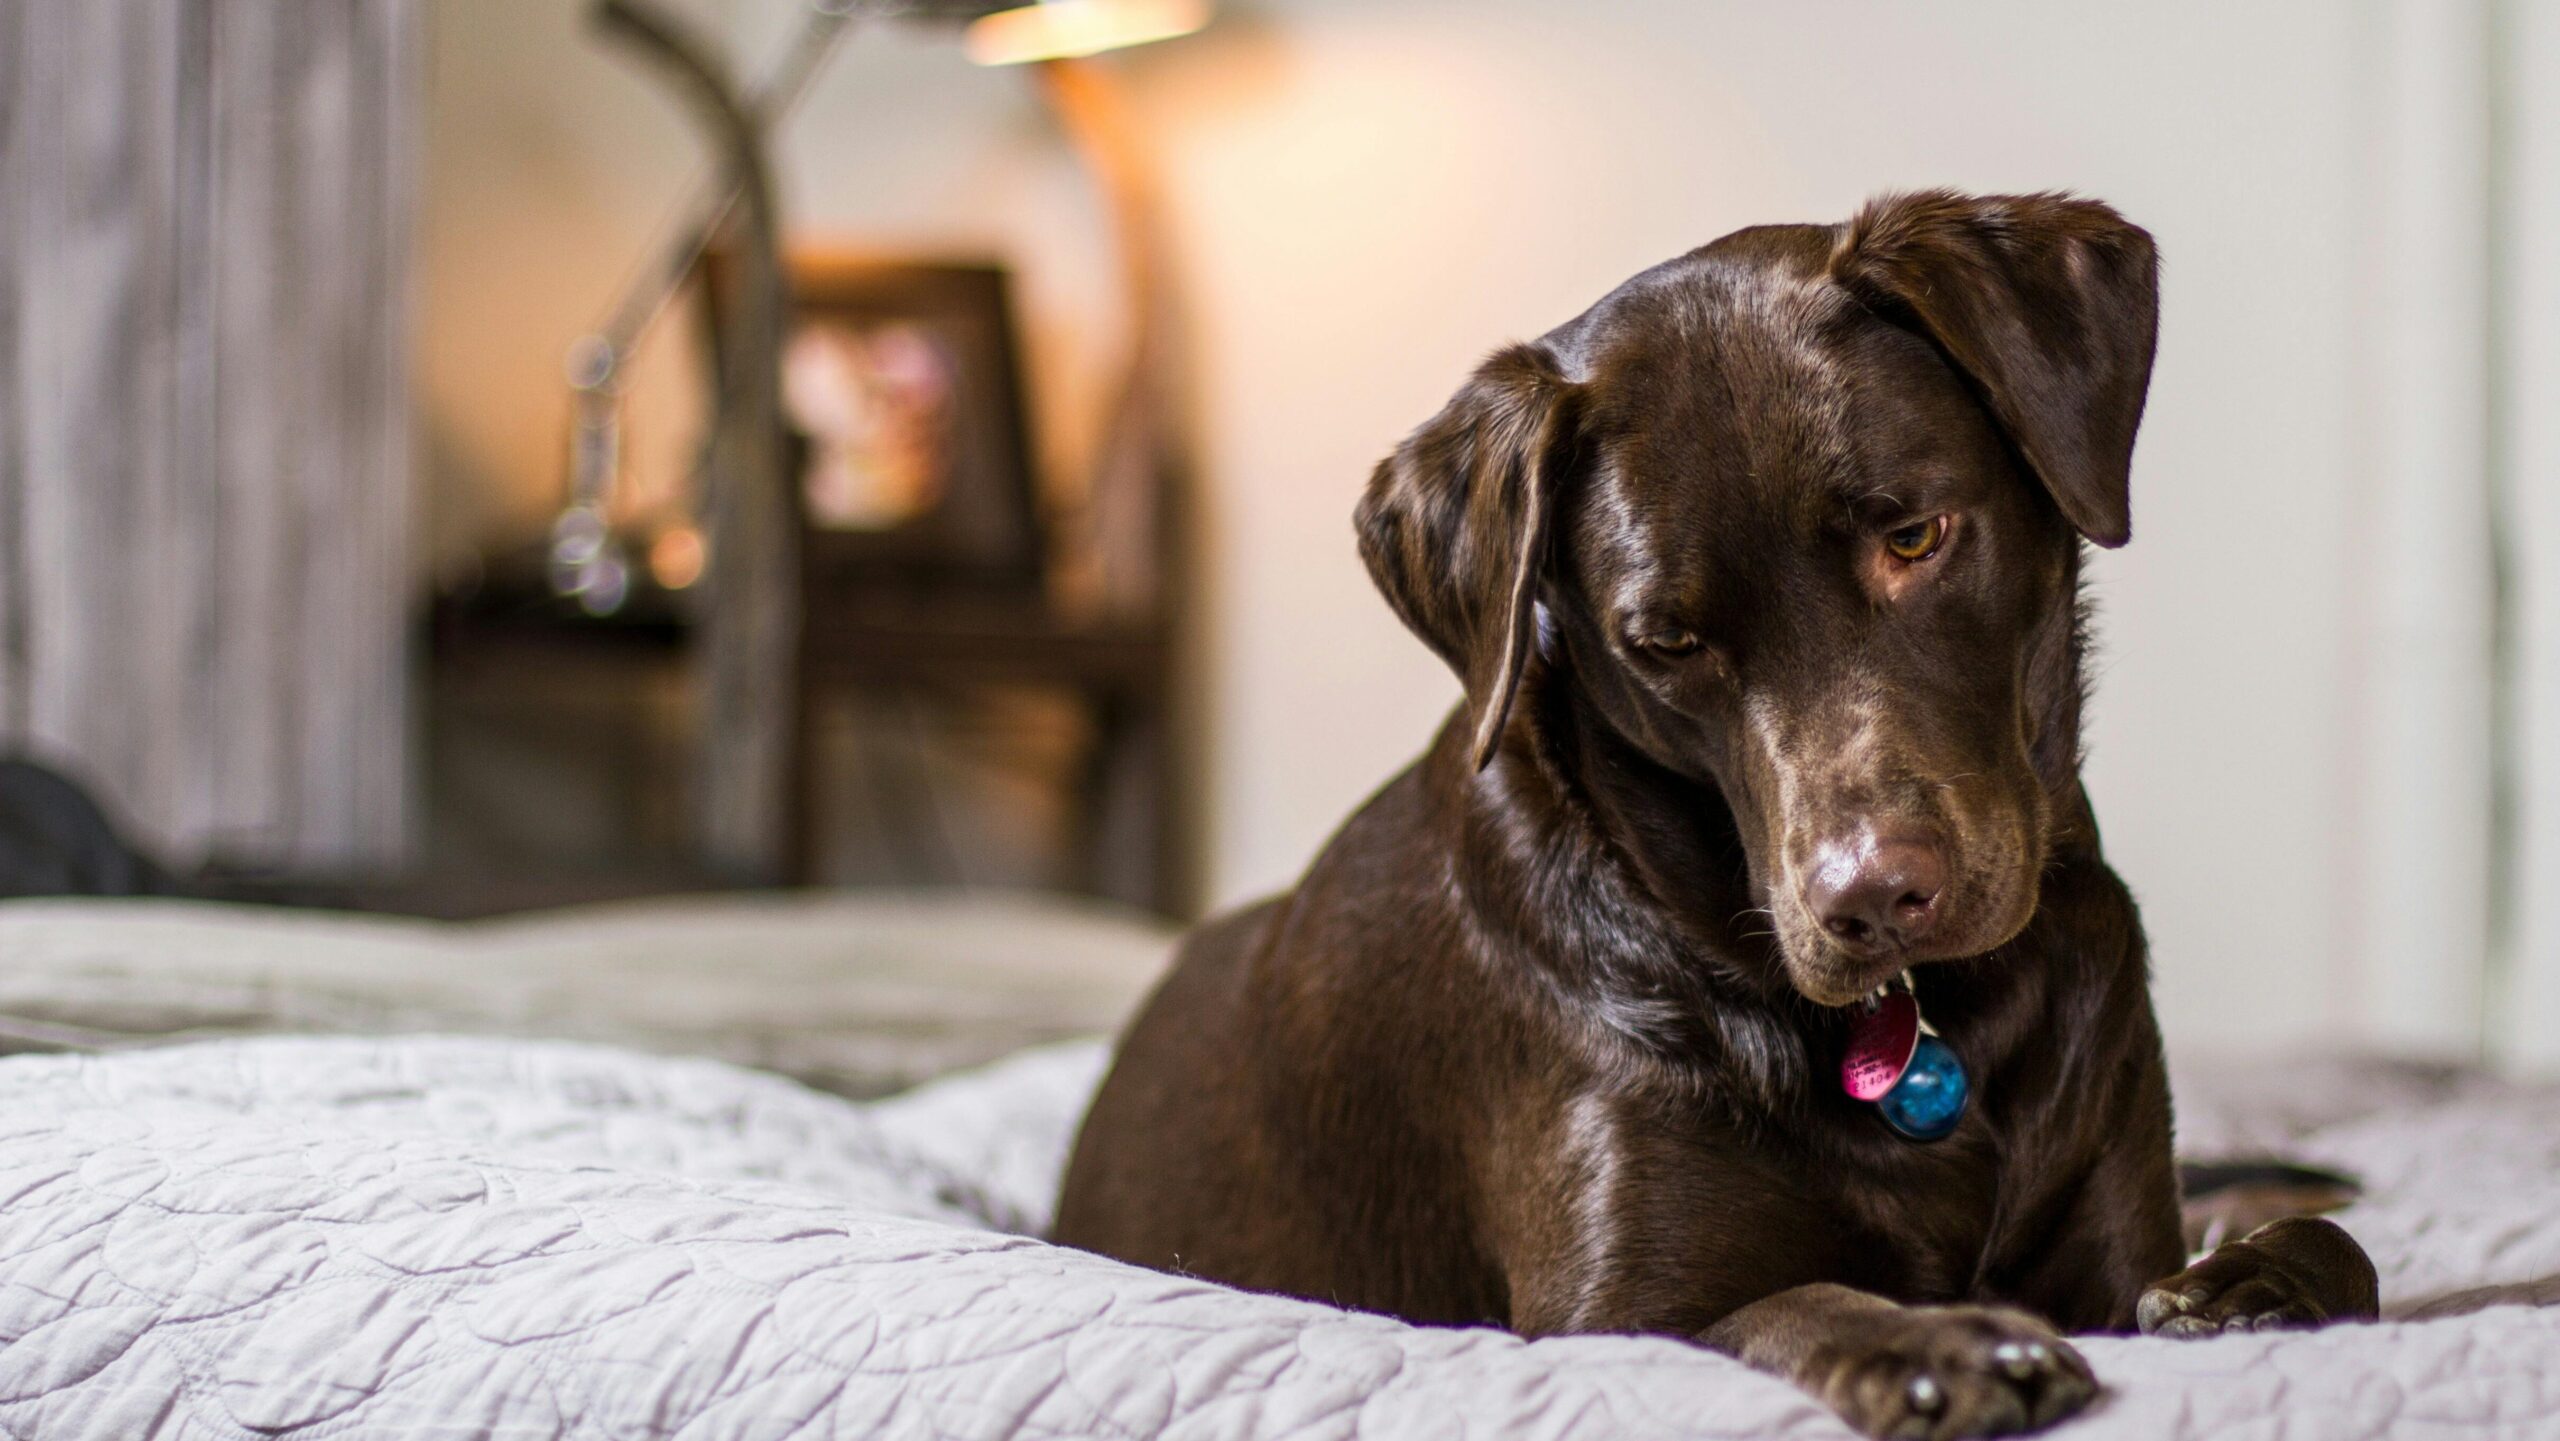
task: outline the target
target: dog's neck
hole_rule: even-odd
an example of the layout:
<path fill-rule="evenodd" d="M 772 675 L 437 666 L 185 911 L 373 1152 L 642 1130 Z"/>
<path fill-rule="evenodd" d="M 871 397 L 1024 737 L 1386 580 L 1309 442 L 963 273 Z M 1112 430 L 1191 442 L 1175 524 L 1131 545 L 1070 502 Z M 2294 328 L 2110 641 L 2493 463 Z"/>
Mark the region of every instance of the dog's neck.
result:
<path fill-rule="evenodd" d="M 2066 558 L 2062 592 L 2069 600 L 2049 613 L 2033 634 L 2024 659 L 2024 692 L 2028 699 L 2028 753 L 2031 765 L 2045 792 L 2058 846 L 2083 837 L 2093 849 L 2096 842 L 2080 780 L 2083 714 L 2087 695 L 2084 658 L 2089 644 L 2090 605 L 2082 586 L 2082 547 L 2075 542 Z"/>

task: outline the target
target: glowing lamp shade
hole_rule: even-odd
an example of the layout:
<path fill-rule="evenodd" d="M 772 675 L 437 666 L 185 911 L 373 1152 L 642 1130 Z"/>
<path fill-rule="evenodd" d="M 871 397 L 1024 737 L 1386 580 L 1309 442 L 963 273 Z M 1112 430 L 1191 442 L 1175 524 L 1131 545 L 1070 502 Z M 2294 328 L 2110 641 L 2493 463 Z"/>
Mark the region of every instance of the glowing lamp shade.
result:
<path fill-rule="evenodd" d="M 1210 0 L 1044 0 L 1023 7 L 990 13 L 971 23 L 964 37 L 964 54 L 978 65 L 995 66 L 1088 56 L 1109 50 L 1178 37 L 1200 29 L 1209 20 Z"/>

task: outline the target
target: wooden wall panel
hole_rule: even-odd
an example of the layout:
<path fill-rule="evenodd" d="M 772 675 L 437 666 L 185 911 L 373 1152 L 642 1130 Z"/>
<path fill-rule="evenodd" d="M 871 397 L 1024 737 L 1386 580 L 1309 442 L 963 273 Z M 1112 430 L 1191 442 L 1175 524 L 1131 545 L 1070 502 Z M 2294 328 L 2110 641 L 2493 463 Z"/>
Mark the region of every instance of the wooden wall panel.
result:
<path fill-rule="evenodd" d="M 29 618 L 22 536 L 25 502 L 22 396 L 25 377 L 18 363 L 20 329 L 18 272 L 30 185 L 25 178 L 32 146 L 25 118 L 30 97 L 21 76 L 29 32 L 28 5 L 19 0 L 0 0 L 0 203 L 0 220 L 0 743 L 26 733 L 29 722 L 28 652 Z"/>
<path fill-rule="evenodd" d="M 411 567 L 412 439 L 407 383 L 408 266 L 419 62 L 416 0 L 99 0 L 74 6 L 1 0 L 0 139 L 0 618 L 0 745 L 68 762 L 172 855 L 288 865 L 373 866 L 398 860 L 409 832 L 407 610 Z"/>

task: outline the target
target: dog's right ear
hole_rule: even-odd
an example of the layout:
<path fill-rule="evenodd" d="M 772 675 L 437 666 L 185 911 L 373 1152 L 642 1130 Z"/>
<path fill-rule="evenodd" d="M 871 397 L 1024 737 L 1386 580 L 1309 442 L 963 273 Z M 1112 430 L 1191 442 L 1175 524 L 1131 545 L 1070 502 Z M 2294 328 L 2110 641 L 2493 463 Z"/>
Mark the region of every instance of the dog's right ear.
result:
<path fill-rule="evenodd" d="M 1438 415 L 1411 434 L 1374 473 L 1356 513 L 1361 554 L 1376 584 L 1403 621 L 1455 670 L 1465 687 L 1473 721 L 1472 759 L 1479 770 L 1489 761 L 1503 731 L 1525 664 L 1558 492 L 1577 445 L 1578 388 L 1563 376 L 1551 352 L 1539 345 L 1513 345 L 1490 356 Z"/>

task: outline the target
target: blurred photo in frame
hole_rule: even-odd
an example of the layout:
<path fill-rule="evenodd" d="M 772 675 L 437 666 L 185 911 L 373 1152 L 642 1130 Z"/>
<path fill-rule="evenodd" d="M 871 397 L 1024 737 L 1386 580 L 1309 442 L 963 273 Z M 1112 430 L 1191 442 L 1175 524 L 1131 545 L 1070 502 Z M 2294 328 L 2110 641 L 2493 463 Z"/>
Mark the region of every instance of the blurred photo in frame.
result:
<path fill-rule="evenodd" d="M 1040 586 L 1044 546 L 1008 271 L 993 263 L 798 249 L 788 259 L 791 297 L 782 357 L 782 399 L 790 429 L 804 521 L 803 560 L 812 580 L 830 587 L 1026 591 Z"/>

